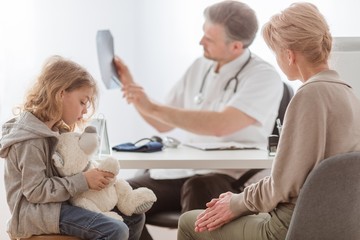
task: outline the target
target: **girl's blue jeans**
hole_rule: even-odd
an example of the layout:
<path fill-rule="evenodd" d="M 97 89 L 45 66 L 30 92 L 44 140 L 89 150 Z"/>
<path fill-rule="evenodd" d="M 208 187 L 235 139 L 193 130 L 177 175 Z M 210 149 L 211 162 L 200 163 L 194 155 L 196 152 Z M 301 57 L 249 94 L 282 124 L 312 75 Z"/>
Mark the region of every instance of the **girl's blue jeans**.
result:
<path fill-rule="evenodd" d="M 138 240 L 140 236 L 145 223 L 145 214 L 135 214 L 131 216 L 123 215 L 116 207 L 112 210 L 118 213 L 124 218 L 124 222 L 111 218 L 100 213 L 93 212 L 82 208 L 70 205 L 67 201 L 62 204 L 60 215 L 60 234 L 75 236 L 85 240 Z"/>

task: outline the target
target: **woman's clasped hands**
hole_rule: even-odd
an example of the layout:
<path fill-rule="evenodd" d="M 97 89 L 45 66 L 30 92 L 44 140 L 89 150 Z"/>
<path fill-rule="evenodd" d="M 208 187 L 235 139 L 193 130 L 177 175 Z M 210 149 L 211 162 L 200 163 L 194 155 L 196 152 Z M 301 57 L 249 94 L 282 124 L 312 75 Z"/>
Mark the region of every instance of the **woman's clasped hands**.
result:
<path fill-rule="evenodd" d="M 227 192 L 220 195 L 219 198 L 212 199 L 211 201 L 206 204 L 207 207 L 208 208 L 198 215 L 197 220 L 195 223 L 195 232 L 211 231 L 216 229 L 231 221 L 235 216 L 230 209 L 230 203 L 233 193 Z"/>

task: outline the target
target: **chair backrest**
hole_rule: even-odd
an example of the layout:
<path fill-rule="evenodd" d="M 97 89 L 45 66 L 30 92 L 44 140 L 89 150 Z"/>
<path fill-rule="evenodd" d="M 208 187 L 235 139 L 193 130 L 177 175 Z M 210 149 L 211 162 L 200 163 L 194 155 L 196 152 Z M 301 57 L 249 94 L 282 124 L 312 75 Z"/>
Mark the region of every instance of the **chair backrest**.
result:
<path fill-rule="evenodd" d="M 294 91 L 292 87 L 288 84 L 284 82 L 283 83 L 283 95 L 279 106 L 277 119 L 280 119 L 281 123 L 283 122 L 284 116 L 288 105 L 291 99 L 294 95 Z M 235 181 L 233 182 L 232 186 L 237 189 L 239 189 L 242 191 L 245 187 L 245 183 L 249 181 L 253 176 L 260 172 L 264 170 L 265 169 L 250 169 L 247 171 Z M 279 135 L 278 129 L 277 126 L 277 122 L 275 121 L 273 130 L 272 134 L 275 135 Z"/>
<path fill-rule="evenodd" d="M 283 90 L 283 94 L 279 107 L 278 113 L 278 117 L 276 118 L 279 118 L 282 124 L 284 118 L 285 112 L 289 103 L 291 99 L 294 95 L 294 91 L 292 87 L 288 84 L 284 82 L 283 81 L 283 86 L 284 86 Z M 272 134 L 276 135 L 280 135 L 279 134 L 276 122 L 275 123 L 274 128 Z"/>
<path fill-rule="evenodd" d="M 310 173 L 305 182 L 298 197 L 286 239 L 289 240 L 315 240 L 326 240 L 337 239 L 356 240 L 360 239 L 360 152 L 353 152 L 334 156 L 324 160 Z"/>

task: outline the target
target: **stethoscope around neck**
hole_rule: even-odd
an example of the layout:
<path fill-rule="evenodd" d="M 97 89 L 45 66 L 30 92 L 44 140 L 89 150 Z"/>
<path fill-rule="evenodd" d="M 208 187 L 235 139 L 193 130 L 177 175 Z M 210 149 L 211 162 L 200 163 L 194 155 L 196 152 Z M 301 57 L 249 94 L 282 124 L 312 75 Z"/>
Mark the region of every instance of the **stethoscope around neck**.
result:
<path fill-rule="evenodd" d="M 250 55 L 246 61 L 233 77 L 230 78 L 227 82 L 223 90 L 224 92 L 225 93 L 228 89 L 232 81 L 235 81 L 235 85 L 233 91 L 233 93 L 236 93 L 238 86 L 239 82 L 238 77 L 242 70 L 247 66 L 251 59 L 251 53 Z M 202 103 L 204 101 L 203 92 L 207 77 L 211 70 L 213 66 L 214 65 L 211 65 L 204 75 L 201 86 L 198 93 L 194 98 L 194 103 L 198 105 Z"/>

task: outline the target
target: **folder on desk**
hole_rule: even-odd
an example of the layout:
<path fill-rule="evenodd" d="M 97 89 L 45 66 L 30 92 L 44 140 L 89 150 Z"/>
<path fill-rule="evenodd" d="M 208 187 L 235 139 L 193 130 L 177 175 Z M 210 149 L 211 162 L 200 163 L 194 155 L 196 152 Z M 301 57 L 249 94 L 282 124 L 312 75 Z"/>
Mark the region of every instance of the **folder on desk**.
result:
<path fill-rule="evenodd" d="M 185 143 L 182 145 L 186 146 L 202 150 L 206 151 L 219 150 L 243 150 L 260 149 L 257 147 L 248 145 L 235 142 L 216 142 L 212 143 Z"/>

